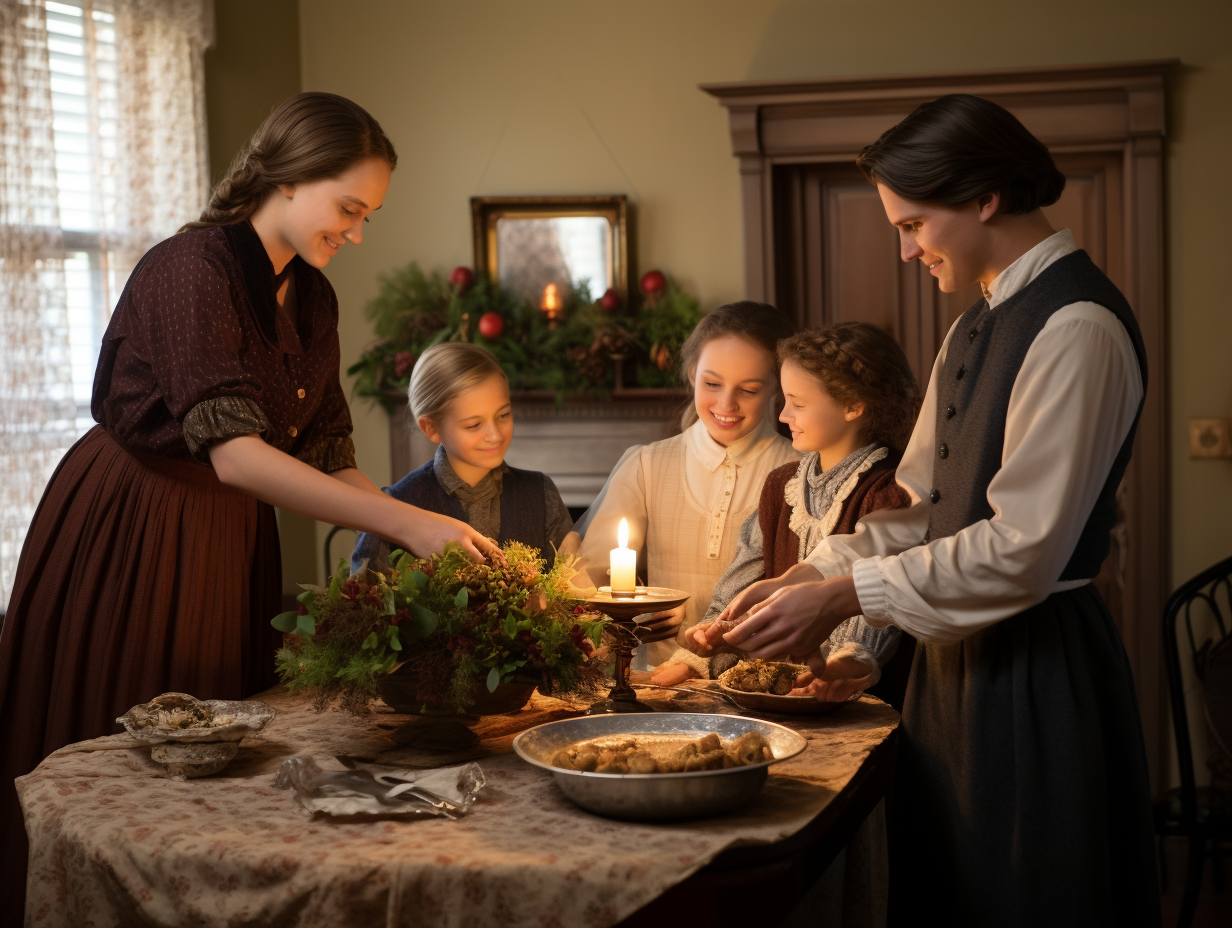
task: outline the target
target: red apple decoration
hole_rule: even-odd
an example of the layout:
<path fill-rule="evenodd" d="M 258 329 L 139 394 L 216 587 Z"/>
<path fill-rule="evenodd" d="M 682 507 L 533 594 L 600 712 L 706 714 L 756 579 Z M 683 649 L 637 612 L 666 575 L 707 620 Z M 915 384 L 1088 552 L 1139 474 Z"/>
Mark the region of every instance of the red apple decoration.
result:
<path fill-rule="evenodd" d="M 614 288 L 608 288 L 599 299 L 599 304 L 606 312 L 614 312 L 620 309 L 623 301 L 618 291 Z"/>
<path fill-rule="evenodd" d="M 465 266 L 457 266 L 451 272 L 449 276 L 449 282 L 457 291 L 462 292 L 470 288 L 474 280 L 474 275 L 471 269 Z"/>
<path fill-rule="evenodd" d="M 477 328 L 480 335 L 489 340 L 495 340 L 501 336 L 505 327 L 504 319 L 496 312 L 487 312 L 480 317 Z"/>
<path fill-rule="evenodd" d="M 640 284 L 641 289 L 644 294 L 651 297 L 656 296 L 665 290 L 667 285 L 667 280 L 665 275 L 659 270 L 649 270 L 641 277 Z"/>
<path fill-rule="evenodd" d="M 396 378 L 401 379 L 409 374 L 417 360 L 416 356 L 412 352 L 406 351 L 395 353 L 393 360 L 393 368 Z"/>

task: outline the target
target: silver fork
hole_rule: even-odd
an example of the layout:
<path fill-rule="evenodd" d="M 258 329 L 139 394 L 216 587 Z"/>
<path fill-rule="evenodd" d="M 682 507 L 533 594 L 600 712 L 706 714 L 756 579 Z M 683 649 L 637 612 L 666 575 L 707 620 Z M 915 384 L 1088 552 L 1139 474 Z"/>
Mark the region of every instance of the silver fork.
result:
<path fill-rule="evenodd" d="M 734 708 L 743 712 L 748 710 L 738 703 L 734 698 L 720 690 L 716 690 L 708 688 L 688 687 L 669 685 L 660 685 L 648 683 L 633 683 L 634 688 L 652 688 L 664 690 L 670 690 L 687 693 L 696 694 L 700 693 L 720 699 Z"/>

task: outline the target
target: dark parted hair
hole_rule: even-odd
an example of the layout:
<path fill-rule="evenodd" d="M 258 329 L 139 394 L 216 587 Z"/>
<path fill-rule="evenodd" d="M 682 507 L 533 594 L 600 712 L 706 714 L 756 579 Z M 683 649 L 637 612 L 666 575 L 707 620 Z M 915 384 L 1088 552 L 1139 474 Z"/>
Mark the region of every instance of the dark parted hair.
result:
<path fill-rule="evenodd" d="M 777 353 L 780 366 L 790 360 L 817 379 L 834 400 L 845 406 L 864 403 L 860 434 L 864 443 L 876 442 L 902 452 L 910 438 L 920 406 L 918 385 L 904 351 L 891 335 L 877 326 L 862 322 L 844 322 L 806 330 L 792 336 L 780 344 Z"/>
<path fill-rule="evenodd" d="M 342 96 L 320 92 L 304 92 L 287 99 L 273 110 L 233 160 L 198 221 L 185 224 L 179 231 L 232 224 L 250 218 L 275 188 L 337 177 L 367 158 L 379 158 L 395 169 L 398 155 L 377 121 L 364 108 Z"/>
<path fill-rule="evenodd" d="M 794 320 L 786 313 L 769 304 L 752 301 L 738 301 L 717 307 L 700 320 L 682 346 L 680 353 L 680 376 L 691 391 L 701 353 L 705 345 L 712 340 L 728 336 L 738 337 L 764 349 L 774 356 L 779 342 L 795 333 L 798 328 Z M 682 414 L 681 429 L 686 429 L 698 419 L 692 397 L 690 399 Z"/>
<path fill-rule="evenodd" d="M 969 94 L 951 94 L 923 104 L 860 153 L 855 163 L 872 183 L 882 183 L 900 197 L 910 200 L 930 200 L 956 206 L 988 193 L 1000 192 L 1000 211 L 1014 216 L 1056 203 L 1065 187 L 1065 177 L 1057 168 L 1046 146 L 1031 134 L 1012 113 L 994 102 Z"/>

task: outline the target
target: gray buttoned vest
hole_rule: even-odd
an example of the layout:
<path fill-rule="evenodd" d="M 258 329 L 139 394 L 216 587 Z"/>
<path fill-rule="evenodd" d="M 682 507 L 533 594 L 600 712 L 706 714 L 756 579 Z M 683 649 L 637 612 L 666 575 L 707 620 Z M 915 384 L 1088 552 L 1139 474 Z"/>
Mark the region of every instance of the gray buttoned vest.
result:
<path fill-rule="evenodd" d="M 955 326 L 937 388 L 936 450 L 928 534 L 929 540 L 949 536 L 994 514 L 987 497 L 988 485 L 1001 466 L 1007 413 L 1011 392 L 1029 347 L 1053 313 L 1064 306 L 1089 300 L 1107 308 L 1118 318 L 1130 336 L 1139 365 L 1145 394 L 1147 375 L 1145 349 L 1133 312 L 1122 294 L 1081 249 L 1055 261 L 1027 286 L 990 311 L 984 299 L 966 311 Z M 1128 464 L 1141 404 L 1060 580 L 1095 578 L 1110 548 L 1110 532 L 1116 521 L 1116 491 Z"/>

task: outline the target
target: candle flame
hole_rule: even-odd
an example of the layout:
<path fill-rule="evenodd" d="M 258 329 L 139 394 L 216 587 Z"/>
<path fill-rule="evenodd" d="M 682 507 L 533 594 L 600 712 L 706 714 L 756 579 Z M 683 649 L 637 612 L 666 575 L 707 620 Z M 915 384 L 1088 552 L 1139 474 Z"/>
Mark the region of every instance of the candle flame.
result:
<path fill-rule="evenodd" d="M 560 308 L 560 304 L 557 285 L 551 283 L 546 285 L 543 294 L 541 305 L 542 310 L 548 312 L 556 311 Z"/>
<path fill-rule="evenodd" d="M 619 525 L 618 532 L 618 539 L 619 547 L 623 549 L 627 548 L 629 535 L 628 523 L 626 518 L 622 518 Z"/>

